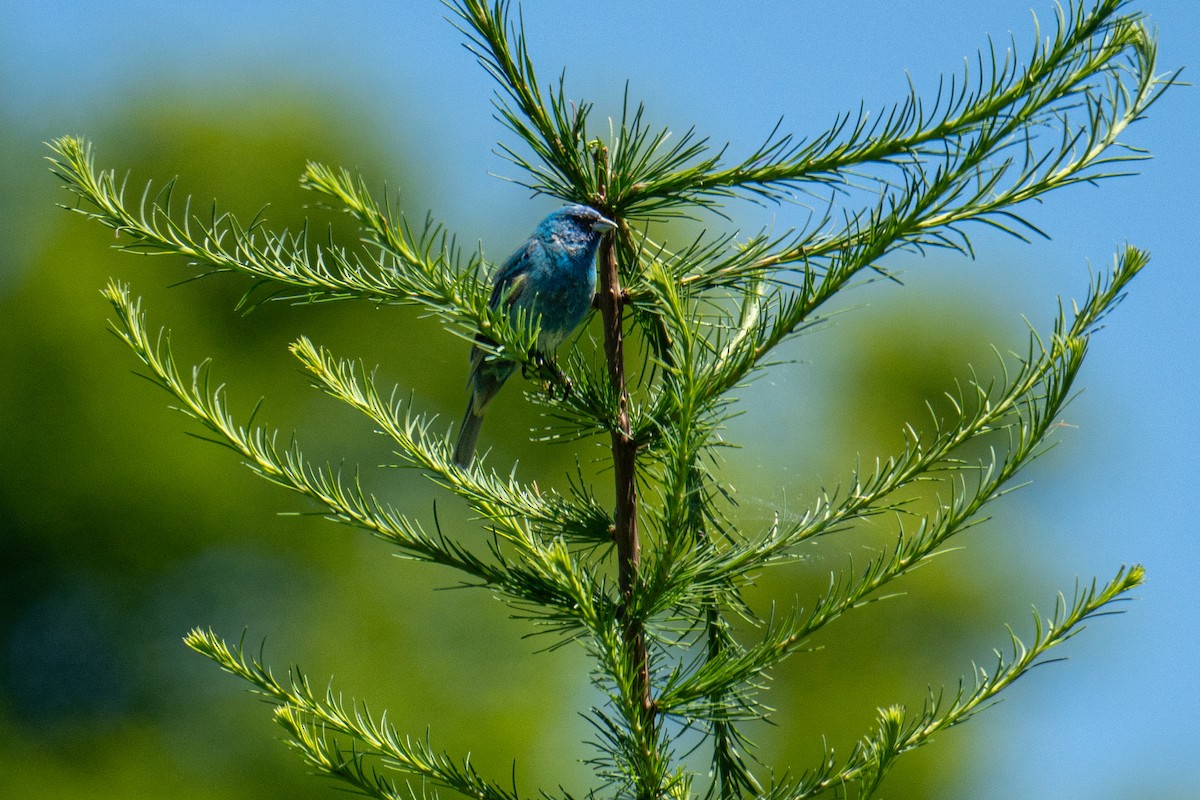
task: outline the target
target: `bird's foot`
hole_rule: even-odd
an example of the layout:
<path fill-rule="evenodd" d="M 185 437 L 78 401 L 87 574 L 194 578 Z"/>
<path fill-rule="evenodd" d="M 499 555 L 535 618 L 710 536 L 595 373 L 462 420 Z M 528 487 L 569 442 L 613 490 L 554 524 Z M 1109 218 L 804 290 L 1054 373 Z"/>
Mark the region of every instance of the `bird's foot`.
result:
<path fill-rule="evenodd" d="M 541 379 L 544 389 L 552 400 L 557 392 L 561 392 L 561 398 L 566 399 L 572 391 L 572 382 L 558 366 L 554 357 L 534 351 L 530 353 L 533 369 Z M 531 377 L 528 363 L 523 368 L 524 377 Z"/>

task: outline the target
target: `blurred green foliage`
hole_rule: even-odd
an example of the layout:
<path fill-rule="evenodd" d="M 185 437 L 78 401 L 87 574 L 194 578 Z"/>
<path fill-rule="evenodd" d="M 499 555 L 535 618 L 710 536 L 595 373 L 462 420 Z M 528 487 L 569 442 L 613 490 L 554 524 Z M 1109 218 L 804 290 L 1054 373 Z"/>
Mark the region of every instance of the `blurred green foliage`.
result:
<path fill-rule="evenodd" d="M 311 509 L 239 468 L 227 451 L 185 436 L 188 424 L 150 384 L 129 377 L 130 355 L 103 333 L 106 308 L 97 292 L 109 276 L 120 276 L 146 297 L 152 323 L 170 325 L 183 363 L 214 357 L 214 376 L 233 387 L 235 408 L 247 413 L 261 393 L 267 421 L 297 433 L 310 452 L 365 468 L 364 481 L 398 506 L 432 521 L 435 493 L 413 471 L 373 469 L 390 461 L 385 444 L 361 421 L 308 387 L 285 346 L 302 332 L 344 356 L 360 356 L 424 409 L 456 421 L 463 402 L 467 346 L 409 310 L 343 303 L 300 308 L 270 303 L 245 316 L 233 308 L 247 286 L 225 275 L 172 287 L 192 274 L 177 260 L 137 258 L 110 250 L 111 233 L 49 206 L 18 205 L 0 194 L 0 251 L 9 255 L 0 272 L 0 403 L 5 419 L 0 438 L 0 720 L 11 744 L 0 755 L 0 796 L 27 798 L 93 797 L 292 798 L 331 796 L 276 741 L 268 714 L 179 642 L 189 626 L 210 624 L 225 635 L 264 639 L 271 661 L 303 663 L 310 674 L 335 674 L 336 689 L 388 706 L 393 724 L 418 736 L 435 722 L 439 747 L 472 754 L 485 772 L 503 774 L 515 757 L 519 786 L 554 784 L 583 789 L 589 730 L 574 712 L 592 703 L 584 659 L 570 647 L 552 650 L 481 592 L 433 590 L 453 585 L 448 574 L 390 559 L 384 546 L 314 517 L 277 514 Z M 202 214 L 210 197 L 247 219 L 265 205 L 271 227 L 298 226 L 307 214 L 347 245 L 356 237 L 346 218 L 311 208 L 296 182 L 306 159 L 358 166 L 374 185 L 396 176 L 407 207 L 421 214 L 421 188 L 404 183 L 404 153 L 382 153 L 369 116 L 299 96 L 271 102 L 150 98 L 92 132 L 104 163 L 133 165 L 130 188 L 178 175 L 177 200 L 190 193 Z M 768 764 L 810 761 L 825 733 L 843 750 L 867 727 L 876 704 L 921 700 L 927 680 L 957 677 L 972 654 L 962 644 L 999 629 L 986 610 L 992 572 L 966 588 L 934 566 L 904 583 L 915 597 L 876 604 L 837 626 L 824 642 L 830 650 L 794 657 L 771 685 L 778 726 L 755 730 Z M 823 423 L 822 452 L 796 453 L 796 461 L 840 465 L 827 481 L 845 479 L 856 449 L 868 456 L 894 451 L 902 422 L 925 419 L 924 403 L 941 395 L 970 360 L 989 367 L 986 324 L 963 317 L 951 339 L 934 319 L 923 342 L 897 341 L 895 329 L 913 330 L 913 320 L 843 325 L 844 341 L 834 356 L 845 384 L 820 387 L 845 399 Z M 533 411 L 517 390 L 498 399 L 485 436 L 504 461 L 520 458 L 523 472 L 557 477 L 575 458 L 573 447 L 542 448 L 527 442 Z M 886 541 L 878 529 L 819 543 L 795 568 L 765 577 L 751 600 L 816 593 L 851 551 Z M 903 763 L 890 786 L 891 797 L 933 797 L 953 785 L 950 738 Z M 36 176 L 38 192 L 53 179 L 11 156 L 31 149 L 0 148 L 0 175 Z M 472 524 L 459 507 L 438 505 L 442 525 Z M 744 524 L 766 524 L 766 509 L 753 504 L 734 513 Z M 751 441 L 736 463 L 754 465 Z M 526 231 L 497 234 L 517 242 Z M 795 498 L 816 487 L 795 486 Z"/>

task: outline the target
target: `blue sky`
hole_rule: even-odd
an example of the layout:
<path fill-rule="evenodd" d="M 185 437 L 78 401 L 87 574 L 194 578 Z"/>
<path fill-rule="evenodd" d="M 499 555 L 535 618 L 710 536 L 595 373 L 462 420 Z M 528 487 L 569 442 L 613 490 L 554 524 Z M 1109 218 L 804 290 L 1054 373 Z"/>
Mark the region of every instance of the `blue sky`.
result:
<path fill-rule="evenodd" d="M 961 289 L 992 293 L 1005 313 L 1026 313 L 1044 328 L 1056 294 L 1081 295 L 1089 260 L 1100 269 L 1125 240 L 1151 250 L 1154 262 L 1093 346 L 1076 409 L 1087 424 L 1069 439 L 1073 468 L 1032 500 L 1041 520 L 1038 536 L 1023 541 L 1045 557 L 1058 584 L 1068 589 L 1074 576 L 1108 575 L 1122 562 L 1145 562 L 1151 580 L 1125 618 L 1098 624 L 1071 645 L 1070 692 L 1064 675 L 1028 680 L 1006 703 L 971 724 L 985 786 L 970 797 L 1136 797 L 1139 776 L 1171 774 L 1200 789 L 1200 695 L 1194 687 L 1200 648 L 1200 593 L 1193 588 L 1200 557 L 1194 503 L 1200 476 L 1198 445 L 1200 251 L 1200 93 L 1186 86 L 1169 93 L 1126 138 L 1154 153 L 1139 177 L 1063 192 L 1029 213 L 1054 238 L 1028 246 L 996 236 L 980 236 L 977 262 L 959 264 L 952 279 Z M 41 140 L 65 132 L 87 133 L 95 120 L 129 101 L 175 89 L 219 92 L 300 85 L 344 99 L 386 121 L 395 146 L 416 149 L 428 206 L 469 241 L 480 237 L 502 246 L 537 217 L 547 201 L 528 201 L 523 190 L 489 176 L 507 167 L 492 151 L 501 129 L 490 118 L 491 84 L 468 56 L 438 2 L 295 2 L 117 3 L 0 1 L 0 100 L 34 155 Z M 1011 30 L 1020 46 L 1032 40 L 1030 5 L 1049 26 L 1053 7 L 1042 0 L 994 0 L 990 2 L 763 2 L 747 4 L 625 2 L 591 4 L 526 3 L 526 24 L 545 79 L 565 64 L 571 95 L 596 98 L 600 116 L 616 109 L 626 78 L 658 122 L 730 139 L 735 153 L 755 146 L 782 115 L 785 130 L 818 133 L 842 110 L 883 107 L 905 91 L 905 69 L 920 87 L 957 68 L 992 34 L 1003 43 Z M 1200 65 L 1200 5 L 1190 0 L 1134 2 L 1160 30 L 1162 69 Z M 912 292 L 922 289 L 921 266 L 914 263 L 907 274 Z"/>

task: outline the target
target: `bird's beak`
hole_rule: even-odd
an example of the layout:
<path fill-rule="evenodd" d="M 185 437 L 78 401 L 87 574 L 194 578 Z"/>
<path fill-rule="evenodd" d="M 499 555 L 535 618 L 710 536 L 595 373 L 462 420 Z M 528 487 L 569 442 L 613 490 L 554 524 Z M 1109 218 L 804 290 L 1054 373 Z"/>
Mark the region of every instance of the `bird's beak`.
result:
<path fill-rule="evenodd" d="M 593 223 L 593 230 L 600 233 L 605 233 L 614 229 L 618 226 L 615 222 L 603 217 L 601 217 Z"/>

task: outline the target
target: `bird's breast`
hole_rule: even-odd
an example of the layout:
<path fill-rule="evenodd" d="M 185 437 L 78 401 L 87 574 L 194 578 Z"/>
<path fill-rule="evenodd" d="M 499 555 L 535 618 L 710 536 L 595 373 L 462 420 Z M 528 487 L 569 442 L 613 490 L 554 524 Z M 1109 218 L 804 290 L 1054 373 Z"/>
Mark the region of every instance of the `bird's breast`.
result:
<path fill-rule="evenodd" d="M 530 312 L 541 318 L 540 327 L 539 347 L 544 350 L 552 350 L 576 328 L 586 314 L 591 305 L 595 279 L 594 270 L 582 269 L 558 268 L 546 270 L 539 279 L 531 283 Z"/>

